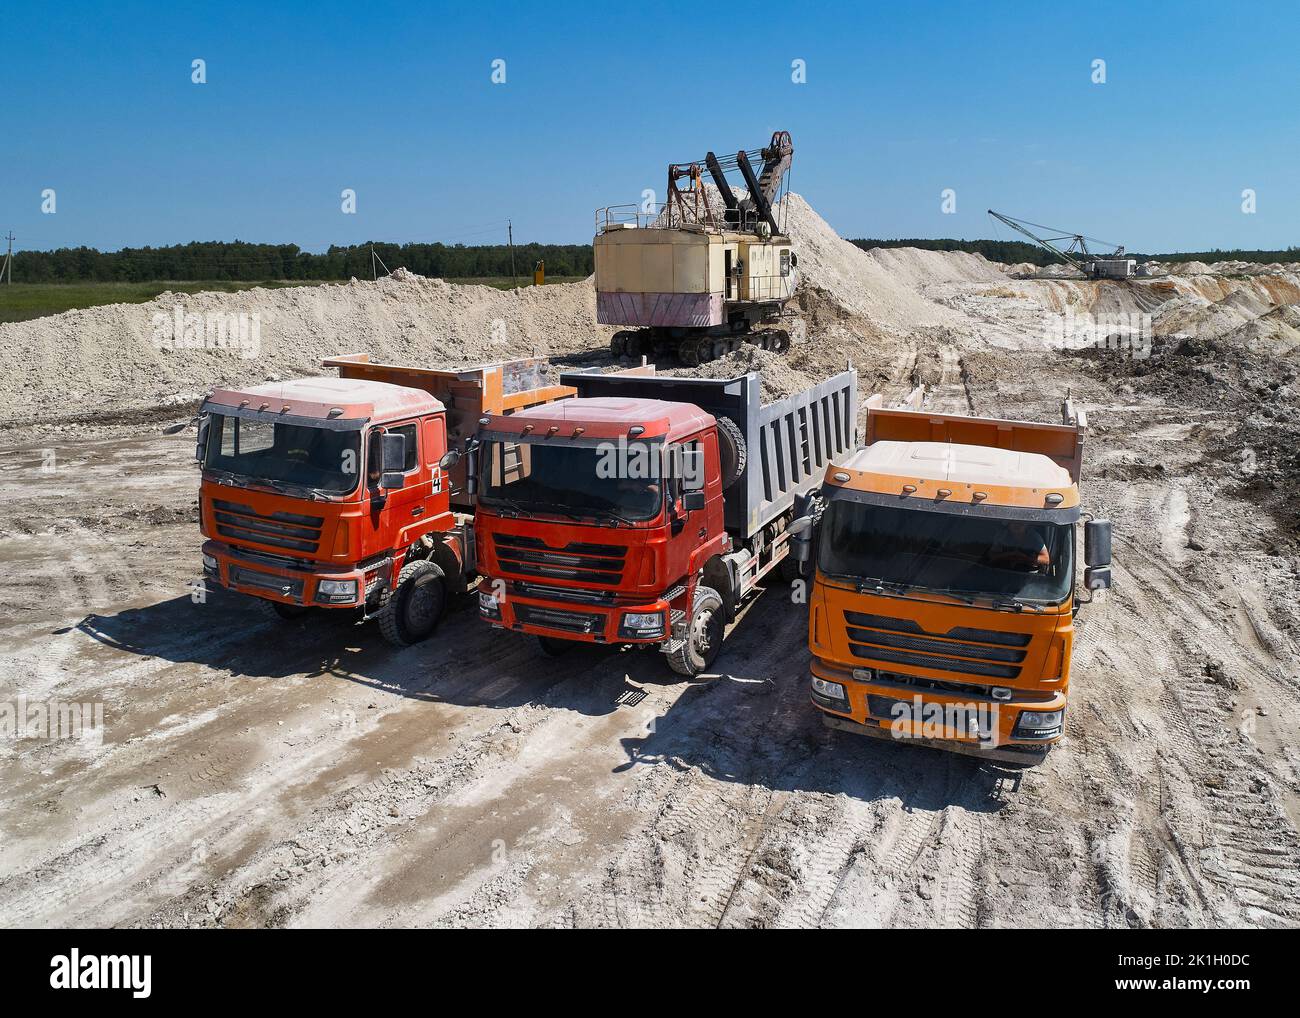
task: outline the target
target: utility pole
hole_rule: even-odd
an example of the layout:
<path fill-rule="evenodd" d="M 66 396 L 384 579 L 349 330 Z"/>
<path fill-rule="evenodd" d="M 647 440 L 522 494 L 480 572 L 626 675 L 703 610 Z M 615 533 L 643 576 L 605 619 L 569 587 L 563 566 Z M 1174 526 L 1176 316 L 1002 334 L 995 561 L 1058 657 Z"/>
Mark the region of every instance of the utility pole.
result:
<path fill-rule="evenodd" d="M 7 281 L 8 285 L 12 285 L 12 243 L 15 238 L 11 229 L 7 236 L 8 248 L 4 264 L 0 269 L 0 277 L 5 277 L 7 272 Z"/>
<path fill-rule="evenodd" d="M 512 272 L 512 282 L 515 287 L 518 287 L 515 263 L 512 232 L 512 221 L 508 218 L 508 241 L 510 249 Z"/>

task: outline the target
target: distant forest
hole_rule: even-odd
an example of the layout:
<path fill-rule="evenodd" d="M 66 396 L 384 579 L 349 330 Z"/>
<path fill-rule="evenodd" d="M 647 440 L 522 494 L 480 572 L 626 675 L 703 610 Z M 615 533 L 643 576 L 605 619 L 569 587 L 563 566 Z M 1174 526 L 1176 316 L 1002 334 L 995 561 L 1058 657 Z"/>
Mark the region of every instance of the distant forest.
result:
<path fill-rule="evenodd" d="M 337 280 L 372 277 L 371 244 L 333 246 L 323 253 L 308 253 L 291 244 L 276 245 L 235 242 L 194 242 L 166 247 L 126 248 L 109 253 L 86 247 L 41 251 L 21 251 L 14 254 L 13 279 L 25 283 L 89 282 Z M 390 271 L 400 266 L 424 276 L 452 279 L 511 277 L 511 251 L 507 245 L 373 244 L 373 249 Z M 1047 252 L 1031 244 L 1016 241 L 909 239 L 855 239 L 850 242 L 862 248 L 914 247 L 928 250 L 973 252 L 997 262 L 1046 265 L 1056 260 Z M 536 261 L 545 260 L 548 277 L 584 277 L 593 272 L 592 247 L 588 244 L 553 245 L 532 243 L 515 246 L 514 275 L 529 282 Z M 1150 255 L 1131 253 L 1138 260 L 1185 261 L 1241 260 L 1251 262 L 1300 261 L 1300 247 L 1274 251 L 1219 250 Z"/>
<path fill-rule="evenodd" d="M 913 238 L 892 240 L 872 239 L 853 239 L 849 242 L 863 249 L 910 247 L 926 250 L 978 253 L 990 260 L 1007 264 L 1029 263 L 1038 266 L 1044 266 L 1062 261 L 1037 245 L 1019 241 L 928 239 Z M 1300 247 L 1290 247 L 1284 250 L 1219 250 L 1157 254 L 1144 254 L 1129 251 L 1126 255 L 1139 261 L 1155 260 L 1165 262 L 1202 261 L 1208 263 L 1220 261 L 1269 262 L 1289 262 L 1300 261 Z"/>
<path fill-rule="evenodd" d="M 16 282 L 84 282 L 338 280 L 372 277 L 371 244 L 332 246 L 322 254 L 304 252 L 296 246 L 233 242 L 196 242 L 164 247 L 127 248 L 105 253 L 92 248 L 67 248 L 50 251 L 21 251 L 14 254 L 13 277 Z M 423 276 L 449 278 L 509 278 L 512 274 L 510 248 L 506 245 L 387 244 L 375 242 L 372 249 L 390 271 L 400 266 Z M 515 272 L 522 281 L 530 281 L 536 261 L 545 260 L 547 276 L 587 276 L 593 271 L 591 245 L 519 244 L 514 249 Z"/>

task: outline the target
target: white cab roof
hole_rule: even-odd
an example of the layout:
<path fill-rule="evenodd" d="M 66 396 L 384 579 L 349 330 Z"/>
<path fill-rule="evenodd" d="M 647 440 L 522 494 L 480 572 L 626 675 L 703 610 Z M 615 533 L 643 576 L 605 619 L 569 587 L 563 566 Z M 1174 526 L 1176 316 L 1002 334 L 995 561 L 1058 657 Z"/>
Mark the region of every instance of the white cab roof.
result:
<path fill-rule="evenodd" d="M 993 447 L 934 442 L 907 442 L 886 440 L 877 442 L 853 454 L 842 466 L 851 470 L 965 484 L 997 485 L 1046 489 L 1062 489 L 1073 487 L 1069 471 L 1041 453 L 1021 452 Z"/>

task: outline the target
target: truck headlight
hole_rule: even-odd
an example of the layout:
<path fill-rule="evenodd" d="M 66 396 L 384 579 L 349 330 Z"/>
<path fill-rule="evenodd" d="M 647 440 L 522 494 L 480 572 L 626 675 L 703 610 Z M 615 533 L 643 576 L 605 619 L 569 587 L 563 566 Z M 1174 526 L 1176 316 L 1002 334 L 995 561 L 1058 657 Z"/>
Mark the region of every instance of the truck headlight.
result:
<path fill-rule="evenodd" d="M 811 680 L 813 691 L 823 697 L 830 699 L 842 701 L 846 700 L 845 690 L 842 684 L 825 680 L 814 675 Z"/>
<path fill-rule="evenodd" d="M 357 582 L 354 578 L 347 580 L 320 580 L 317 586 L 317 599 L 322 600 L 327 600 L 335 602 L 346 602 L 355 601 L 357 592 Z"/>
<path fill-rule="evenodd" d="M 204 570 L 215 574 L 218 570 L 218 560 L 213 556 L 206 553 L 202 553 L 202 562 Z"/>
<path fill-rule="evenodd" d="M 664 617 L 662 612 L 651 612 L 637 613 L 624 613 L 620 623 L 620 636 L 631 638 L 643 638 L 656 637 L 664 635 Z"/>
<path fill-rule="evenodd" d="M 480 613 L 492 617 L 500 617 L 500 606 L 494 594 L 490 593 L 480 592 L 478 596 L 479 607 Z"/>
<path fill-rule="evenodd" d="M 1027 738 L 1047 738 L 1060 734 L 1062 730 L 1064 709 L 1049 711 L 1022 711 L 1019 717 L 1015 734 L 1020 737 Z"/>

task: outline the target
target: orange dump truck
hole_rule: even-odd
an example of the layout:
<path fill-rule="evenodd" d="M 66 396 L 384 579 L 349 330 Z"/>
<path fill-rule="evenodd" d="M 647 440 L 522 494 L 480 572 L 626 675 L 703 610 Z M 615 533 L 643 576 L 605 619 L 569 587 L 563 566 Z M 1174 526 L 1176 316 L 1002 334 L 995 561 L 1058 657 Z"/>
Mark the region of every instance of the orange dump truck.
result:
<path fill-rule="evenodd" d="M 451 595 L 464 592 L 475 574 L 472 499 L 457 448 L 475 433 L 483 413 L 506 414 L 574 395 L 575 388 L 547 383 L 545 360 L 524 359 L 451 371 L 373 363 L 362 353 L 324 361 L 338 371 L 338 378 L 309 378 L 234 389 L 216 388 L 203 403 L 196 454 L 203 468 L 200 499 L 204 574 L 210 582 L 257 599 L 285 619 L 316 609 L 348 612 L 364 619 L 378 619 L 385 638 L 399 646 L 417 642 L 432 634 Z"/>
<path fill-rule="evenodd" d="M 810 575 L 811 700 L 832 729 L 921 743 L 1013 764 L 1037 764 L 1064 732 L 1072 643 L 1076 595 L 1076 525 L 1085 518 L 1085 589 L 1110 587 L 1110 523 L 1081 513 L 1079 485 L 1087 420 L 1067 402 L 1062 407 L 1063 424 L 1046 424 L 950 415 L 905 408 L 884 409 L 878 396 L 869 401 L 865 447 L 827 470 L 823 484 L 793 526 L 793 553 Z"/>

